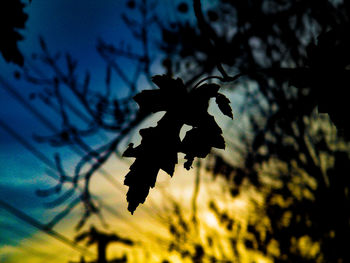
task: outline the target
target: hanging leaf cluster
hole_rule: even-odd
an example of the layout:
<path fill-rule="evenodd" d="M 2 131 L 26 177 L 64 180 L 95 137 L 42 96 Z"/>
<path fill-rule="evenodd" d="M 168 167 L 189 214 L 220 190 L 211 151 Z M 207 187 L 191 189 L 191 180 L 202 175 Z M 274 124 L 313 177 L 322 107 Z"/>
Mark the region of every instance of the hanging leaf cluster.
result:
<path fill-rule="evenodd" d="M 175 166 L 178 162 L 178 153 L 181 152 L 185 154 L 186 161 L 184 167 L 188 170 L 190 169 L 195 157 L 203 158 L 208 155 L 212 147 L 223 149 L 225 148 L 225 143 L 221 129 L 216 122 L 213 116 L 208 113 L 209 102 L 210 98 L 216 98 L 216 102 L 223 114 L 233 119 L 233 117 L 229 99 L 222 94 L 218 93 L 220 86 L 216 84 L 204 84 L 188 91 L 180 78 L 174 79 L 166 75 L 156 75 L 151 80 L 160 88 L 155 90 L 145 90 L 135 96 L 134 100 L 139 104 L 139 114 L 149 114 L 161 111 L 165 111 L 164 116 L 158 121 L 157 126 L 139 130 L 142 138 L 140 146 L 135 147 L 131 143 L 122 156 L 127 157 L 132 157 L 136 158 L 125 178 L 124 184 L 130 187 L 127 194 L 128 209 L 132 214 L 139 204 L 144 202 L 149 192 L 150 188 L 155 186 L 157 175 L 160 169 L 172 176 L 174 172 Z M 185 135 L 182 141 L 179 136 L 182 126 L 186 124 L 192 127 Z"/>

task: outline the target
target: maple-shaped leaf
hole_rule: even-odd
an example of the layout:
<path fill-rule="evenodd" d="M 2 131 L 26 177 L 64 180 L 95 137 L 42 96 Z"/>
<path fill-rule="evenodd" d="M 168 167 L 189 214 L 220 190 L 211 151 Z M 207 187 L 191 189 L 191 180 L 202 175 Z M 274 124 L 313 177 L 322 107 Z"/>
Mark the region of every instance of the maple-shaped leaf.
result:
<path fill-rule="evenodd" d="M 173 79 L 166 75 L 161 76 L 157 75 L 152 78 L 152 81 L 160 88 L 156 90 L 145 90 L 136 95 L 134 99 L 138 104 L 140 108 L 140 112 L 151 113 L 168 110 L 177 106 L 176 104 L 185 96 L 187 92 L 185 87 L 181 79 Z"/>
<path fill-rule="evenodd" d="M 216 84 L 204 84 L 199 87 L 190 91 L 187 96 L 186 102 L 182 105 L 183 112 L 183 116 L 184 124 L 196 127 L 204 120 L 210 116 L 208 112 L 209 102 L 210 98 L 216 97 L 218 91 L 220 86 Z"/>
<path fill-rule="evenodd" d="M 181 144 L 181 151 L 185 154 L 185 158 L 187 161 L 184 166 L 188 171 L 191 167 L 195 157 L 201 158 L 205 158 L 209 154 L 212 147 L 223 149 L 225 148 L 225 142 L 222 136 L 222 131 L 220 127 L 216 123 L 214 117 L 208 114 L 207 118 L 201 120 L 200 125 L 188 131 L 185 136 Z"/>
<path fill-rule="evenodd" d="M 123 156 L 136 158 L 135 162 L 131 165 L 129 173 L 126 175 L 124 184 L 130 187 L 127 194 L 128 209 L 132 214 L 139 204 L 144 202 L 149 193 L 149 189 L 155 186 L 157 176 L 160 168 L 172 176 L 174 172 L 175 166 L 178 162 L 177 153 L 179 149 L 180 141 L 179 135 L 180 129 L 180 125 L 176 125 L 170 117 L 164 116 L 158 123 L 157 127 L 152 127 L 140 130 L 140 134 L 142 137 L 141 144 L 135 148 L 131 144 L 128 149 L 124 152 Z"/>
<path fill-rule="evenodd" d="M 216 97 L 216 102 L 219 108 L 223 114 L 233 119 L 233 115 L 232 110 L 230 106 L 230 101 L 227 97 L 220 93 L 218 93 Z"/>
<path fill-rule="evenodd" d="M 151 80 L 160 88 L 155 90 L 147 90 L 143 91 L 134 97 L 140 108 L 138 114 L 153 113 L 160 111 L 165 111 L 166 113 L 158 123 L 156 127 L 152 127 L 140 130 L 141 142 L 136 148 L 131 143 L 122 156 L 127 157 L 132 157 L 136 158 L 125 178 L 124 184 L 130 187 L 127 193 L 128 209 L 132 214 L 139 204 L 144 202 L 151 188 L 155 186 L 157 176 L 160 169 L 172 176 L 176 165 L 178 161 L 178 153 L 183 152 L 187 161 L 185 164 L 185 169 L 190 169 L 195 157 L 202 158 L 207 156 L 213 147 L 224 149 L 225 144 L 221 129 L 215 121 L 214 117 L 208 113 L 209 102 L 210 98 L 217 98 L 220 86 L 216 84 L 204 84 L 198 87 L 188 91 L 180 78 L 174 79 L 166 75 L 156 75 Z M 181 129 L 184 124 L 194 127 L 187 133 L 181 142 L 179 135 Z M 219 99 L 220 104 L 229 104 L 225 100 Z M 225 115 L 227 112 L 226 106 L 221 106 L 224 110 Z"/>
<path fill-rule="evenodd" d="M 134 95 L 134 99 L 138 104 L 140 108 L 139 110 L 140 112 L 149 113 L 154 113 L 160 111 L 164 111 L 168 105 L 162 100 L 164 96 L 162 91 L 160 90 L 145 90 L 135 96 Z"/>

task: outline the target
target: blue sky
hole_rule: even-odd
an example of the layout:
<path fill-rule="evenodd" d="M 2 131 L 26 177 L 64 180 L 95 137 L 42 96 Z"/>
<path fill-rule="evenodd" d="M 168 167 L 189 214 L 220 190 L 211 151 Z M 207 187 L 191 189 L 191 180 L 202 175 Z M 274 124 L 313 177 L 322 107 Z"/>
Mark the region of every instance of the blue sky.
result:
<path fill-rule="evenodd" d="M 44 38 L 49 48 L 53 53 L 58 51 L 71 53 L 73 57 L 79 61 L 79 69 L 84 73 L 87 69 L 92 71 L 92 77 L 96 79 L 100 78 L 103 80 L 102 74 L 105 70 L 105 64 L 96 51 L 97 38 L 100 37 L 108 42 L 117 43 L 121 40 L 128 42 L 130 41 L 130 35 L 120 18 L 120 13 L 125 11 L 125 1 L 104 0 L 102 5 L 101 1 L 87 0 L 76 0 L 72 1 L 68 0 L 35 0 L 24 9 L 29 14 L 29 18 L 26 24 L 26 29 L 21 32 L 26 40 L 19 42 L 19 47 L 27 58 L 33 53 L 37 53 L 40 49 L 38 40 L 40 35 Z M 3 90 L 0 90 L 0 102 L 4 110 L 0 116 L 4 118 L 13 120 L 19 124 L 27 127 L 32 123 L 15 103 L 7 97 Z M 0 61 L 1 76 L 14 85 L 13 71 L 16 70 L 16 66 L 12 64 L 6 64 L 1 56 Z M 21 94 L 29 94 L 32 88 L 26 83 L 18 84 L 16 81 L 16 85 L 20 90 Z"/>

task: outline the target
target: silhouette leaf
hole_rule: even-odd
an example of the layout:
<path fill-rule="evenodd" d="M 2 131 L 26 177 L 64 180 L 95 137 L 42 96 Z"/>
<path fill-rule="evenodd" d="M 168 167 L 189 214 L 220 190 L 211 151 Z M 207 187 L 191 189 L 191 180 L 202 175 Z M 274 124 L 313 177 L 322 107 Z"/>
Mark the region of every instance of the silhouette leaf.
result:
<path fill-rule="evenodd" d="M 136 159 L 130 168 L 130 172 L 126 175 L 124 184 L 130 186 L 127 196 L 127 200 L 129 203 L 128 210 L 133 213 L 139 203 L 143 203 L 147 196 L 150 188 L 155 186 L 156 178 L 160 168 L 172 176 L 177 162 L 177 153 L 180 143 L 179 133 L 180 129 L 175 126 L 169 119 L 161 119 L 156 127 L 152 127 L 140 130 L 140 134 L 142 137 L 141 144 L 134 149 L 132 143 L 122 156 L 129 157 L 135 157 Z"/>
<path fill-rule="evenodd" d="M 166 75 L 156 75 L 151 80 L 157 85 L 159 89 L 142 91 L 134 97 L 140 108 L 138 113 L 143 114 L 154 113 L 160 111 L 165 111 L 166 113 L 158 123 L 156 127 L 152 127 L 140 130 L 140 134 L 142 138 L 140 146 L 135 147 L 131 143 L 122 156 L 136 158 L 125 178 L 124 184 L 130 187 L 127 194 L 128 209 L 132 214 L 139 204 L 145 201 L 150 189 L 155 186 L 157 176 L 160 169 L 172 176 L 174 172 L 175 166 L 178 162 L 178 153 L 183 152 L 187 161 L 185 164 L 185 169 L 190 169 L 195 157 L 203 158 L 208 155 L 212 147 L 223 149 L 225 148 L 225 144 L 221 129 L 217 124 L 214 118 L 207 112 L 210 98 L 217 97 L 220 86 L 216 84 L 204 84 L 189 91 L 186 88 L 182 80 L 178 78 L 174 79 Z M 187 132 L 185 138 L 181 142 L 179 135 L 181 129 L 184 124 L 194 127 Z M 225 96 L 220 102 L 223 106 L 226 115 L 229 102 Z"/>
<path fill-rule="evenodd" d="M 216 97 L 216 103 L 217 103 L 219 108 L 223 114 L 233 119 L 232 109 L 231 109 L 230 105 L 230 101 L 227 97 L 220 93 L 218 93 Z"/>
<path fill-rule="evenodd" d="M 201 125 L 197 128 L 194 128 L 187 132 L 182 142 L 181 148 L 182 152 L 186 154 L 185 158 L 187 161 L 184 166 L 188 170 L 190 169 L 192 164 L 195 157 L 204 158 L 209 154 L 212 147 L 223 149 L 225 148 L 225 142 L 222 136 L 222 131 L 220 127 L 216 123 L 213 116 L 212 116 L 209 115 L 207 119 L 202 121 Z"/>
<path fill-rule="evenodd" d="M 173 79 L 168 76 L 164 75 L 157 75 L 152 78 L 152 81 L 160 88 L 157 90 L 145 90 L 135 96 L 134 99 L 138 104 L 140 108 L 140 112 L 149 113 L 156 113 L 154 112 L 169 110 L 177 107 L 177 102 L 185 96 L 187 92 L 183 83 L 181 79 Z"/>

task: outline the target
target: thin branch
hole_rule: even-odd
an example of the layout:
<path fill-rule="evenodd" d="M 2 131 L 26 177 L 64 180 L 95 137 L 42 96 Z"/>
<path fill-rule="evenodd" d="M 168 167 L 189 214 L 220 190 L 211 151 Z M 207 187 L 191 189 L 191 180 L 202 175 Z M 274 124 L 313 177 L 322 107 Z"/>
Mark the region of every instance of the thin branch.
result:
<path fill-rule="evenodd" d="M 192 220 L 195 225 L 197 224 L 197 198 L 199 193 L 200 183 L 200 171 L 201 165 L 200 161 L 197 161 L 196 170 L 195 182 L 193 195 L 192 198 Z"/>

